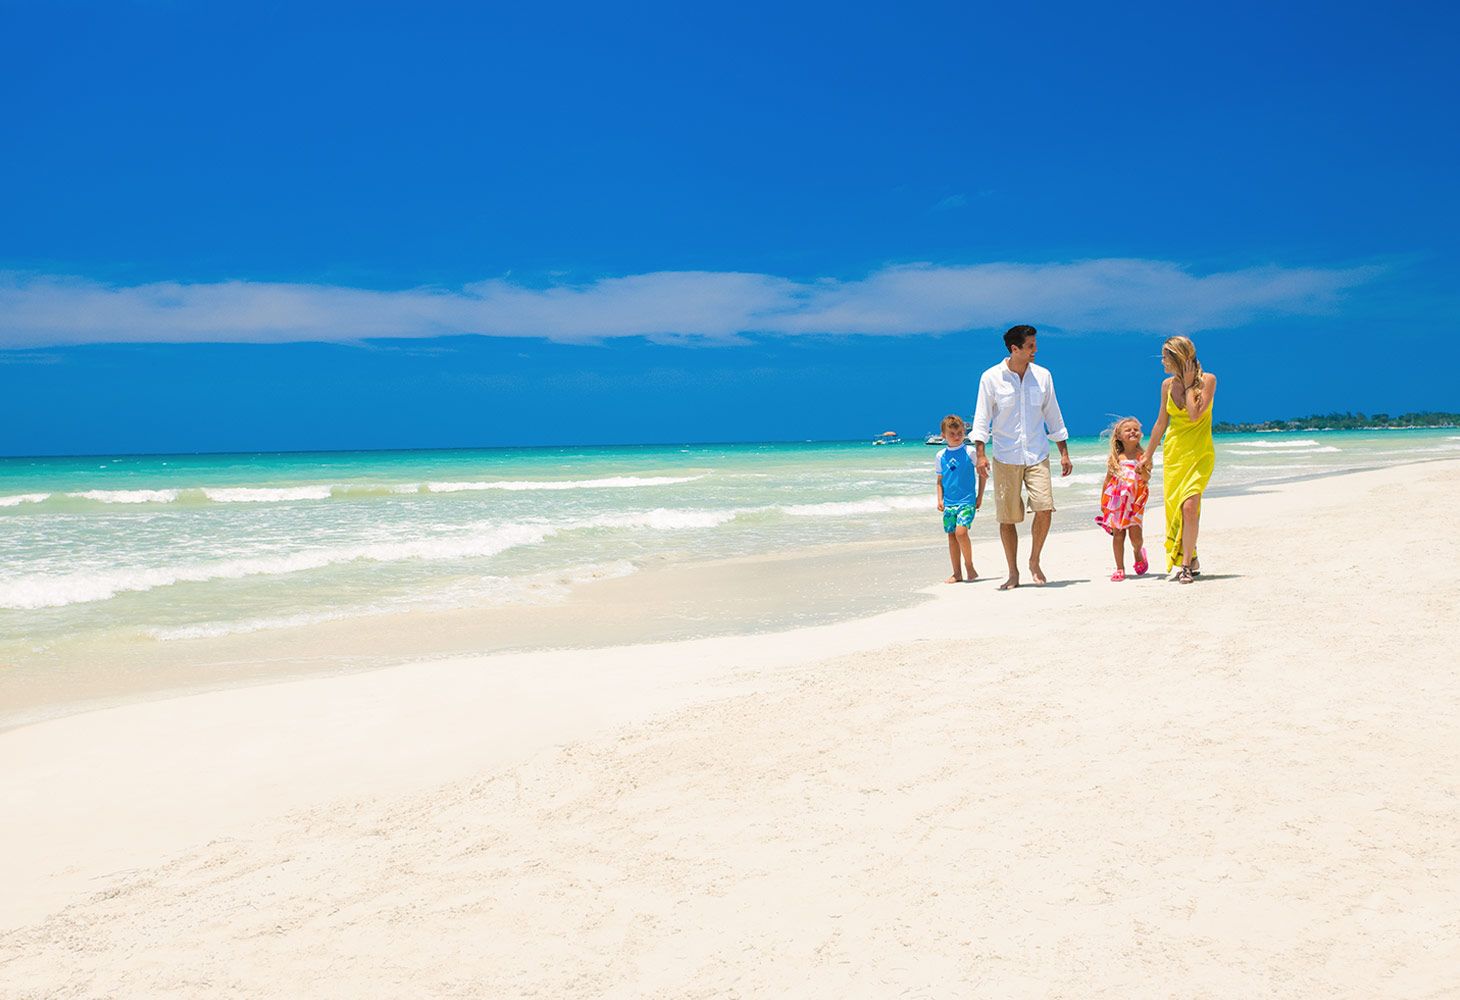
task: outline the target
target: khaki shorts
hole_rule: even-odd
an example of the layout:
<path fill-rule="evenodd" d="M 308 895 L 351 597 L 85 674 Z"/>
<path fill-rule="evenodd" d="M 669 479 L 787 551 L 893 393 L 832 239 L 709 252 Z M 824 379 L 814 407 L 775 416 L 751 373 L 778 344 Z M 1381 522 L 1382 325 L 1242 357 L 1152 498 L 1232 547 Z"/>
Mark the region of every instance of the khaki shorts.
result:
<path fill-rule="evenodd" d="M 1054 511 L 1050 463 L 1047 459 L 1036 465 L 1023 465 L 1005 464 L 992 459 L 996 515 L 997 521 L 1002 524 L 1016 524 L 1024 521 L 1025 505 L 1021 497 L 1021 486 L 1027 494 L 1027 504 L 1029 512 Z"/>

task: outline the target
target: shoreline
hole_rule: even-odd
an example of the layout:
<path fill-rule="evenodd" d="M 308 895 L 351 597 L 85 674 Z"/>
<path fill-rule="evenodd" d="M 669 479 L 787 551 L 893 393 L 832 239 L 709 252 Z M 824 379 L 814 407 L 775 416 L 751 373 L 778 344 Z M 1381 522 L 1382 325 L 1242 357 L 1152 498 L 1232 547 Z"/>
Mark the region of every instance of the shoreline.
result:
<path fill-rule="evenodd" d="M 732 637 L 811 624 L 825 625 L 925 604 L 928 587 L 943 578 L 946 555 L 936 528 L 925 535 L 851 543 L 838 542 L 787 551 L 666 563 L 653 561 L 629 575 L 574 583 L 564 598 L 536 602 L 346 615 L 337 619 L 202 638 L 127 642 L 119 660 L 115 644 L 101 651 L 81 648 L 77 658 L 96 665 L 80 675 L 21 665 L 0 680 L 0 734 L 57 719 L 134 704 L 270 684 L 375 671 L 411 663 L 469 656 L 583 650 L 620 645 Z M 1083 516 L 1097 509 L 1092 495 L 1061 507 L 1070 514 L 1056 517 L 1050 533 L 1063 539 L 1084 531 L 1091 543 L 1073 551 L 1063 543 L 1045 554 L 1049 565 L 1070 564 L 1108 550 L 1106 538 Z M 1217 485 L 1206 494 L 1213 499 L 1260 496 L 1276 488 L 1362 473 L 1420 467 L 1456 459 L 1439 456 L 1400 464 L 1302 472 L 1253 484 Z M 775 618 L 772 608 L 801 600 L 819 575 L 886 582 L 853 595 L 829 593 L 798 621 Z M 1003 576 L 1002 555 L 993 523 L 979 521 L 974 551 L 983 577 Z M 572 637 L 562 635 L 559 623 L 566 618 L 574 622 Z M 1153 491 L 1150 510 L 1154 516 L 1160 508 L 1160 491 Z M 1029 548 L 1025 521 L 1020 552 Z"/>
<path fill-rule="evenodd" d="M 0 960 L 18 997 L 82 993 L 185 996 L 207 981 L 234 993 L 320 995 L 319 962 L 332 967 L 329 990 L 367 998 L 413 991 L 583 996 L 725 989 L 835 997 L 871 980 L 900 989 L 1131 995 L 1142 990 L 1427 995 L 1451 981 L 1460 898 L 1460 678 L 1444 668 L 1460 541 L 1364 515 L 1394 489 L 1392 469 L 1214 501 L 1203 518 L 1208 574 L 1198 586 L 1103 579 L 1107 552 L 1083 549 L 1052 585 L 995 595 L 996 576 L 969 586 L 929 585 L 922 606 L 797 630 L 655 644 L 455 658 L 136 703 L 0 732 L 0 801 L 19 816 L 0 861 Z M 1418 503 L 1443 502 L 1460 482 L 1460 460 L 1410 469 L 1405 487 Z M 1349 548 L 1361 536 L 1385 559 Z M 1133 642 L 1131 626 L 1165 625 Z"/>

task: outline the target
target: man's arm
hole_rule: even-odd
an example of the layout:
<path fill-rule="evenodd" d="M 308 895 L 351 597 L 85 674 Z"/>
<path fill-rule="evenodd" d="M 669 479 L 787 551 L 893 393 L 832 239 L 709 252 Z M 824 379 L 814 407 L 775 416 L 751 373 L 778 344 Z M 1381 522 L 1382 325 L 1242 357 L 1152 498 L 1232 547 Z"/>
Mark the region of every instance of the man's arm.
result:
<path fill-rule="evenodd" d="M 1045 392 L 1042 413 L 1048 432 L 1049 439 L 1055 442 L 1061 457 L 1061 476 L 1070 476 L 1073 467 L 1066 443 L 1069 436 L 1056 396 L 1052 375 Z"/>
<path fill-rule="evenodd" d="M 992 416 L 992 393 L 988 385 L 986 377 L 980 377 L 973 423 L 970 431 L 976 454 L 976 468 L 980 476 L 985 477 L 989 474 L 989 464 L 985 451 L 985 443 L 990 439 Z"/>

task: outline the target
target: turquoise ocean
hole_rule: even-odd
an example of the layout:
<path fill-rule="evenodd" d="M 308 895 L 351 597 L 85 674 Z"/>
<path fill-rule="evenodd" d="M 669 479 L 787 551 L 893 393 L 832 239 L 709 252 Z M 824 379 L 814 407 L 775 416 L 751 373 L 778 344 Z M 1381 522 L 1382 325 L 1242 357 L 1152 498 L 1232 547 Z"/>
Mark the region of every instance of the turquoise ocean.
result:
<path fill-rule="evenodd" d="M 0 459 L 0 669 L 44 656 L 79 638 L 128 643 L 134 648 L 415 610 L 551 604 L 582 584 L 678 563 L 786 552 L 842 543 L 927 537 L 931 573 L 942 572 L 943 546 L 933 501 L 933 447 L 911 442 L 877 447 L 857 442 L 421 451 Z M 1214 494 L 1252 489 L 1265 483 L 1441 457 L 1460 457 L 1460 432 L 1436 430 L 1220 435 Z M 1089 437 L 1071 441 L 1076 473 L 1057 482 L 1057 530 L 1099 531 L 1091 523 L 1103 474 L 1105 443 Z"/>

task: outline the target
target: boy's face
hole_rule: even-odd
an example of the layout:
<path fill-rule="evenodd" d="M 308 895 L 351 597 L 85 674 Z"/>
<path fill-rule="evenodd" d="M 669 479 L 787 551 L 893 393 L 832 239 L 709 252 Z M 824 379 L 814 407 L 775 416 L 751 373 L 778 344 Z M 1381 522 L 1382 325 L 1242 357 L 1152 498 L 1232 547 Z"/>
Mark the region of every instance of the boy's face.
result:
<path fill-rule="evenodd" d="M 944 429 L 944 437 L 947 444 L 951 447 L 957 448 L 963 444 L 965 434 L 964 429 L 961 425 L 955 427 L 951 426 Z"/>

